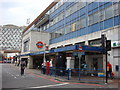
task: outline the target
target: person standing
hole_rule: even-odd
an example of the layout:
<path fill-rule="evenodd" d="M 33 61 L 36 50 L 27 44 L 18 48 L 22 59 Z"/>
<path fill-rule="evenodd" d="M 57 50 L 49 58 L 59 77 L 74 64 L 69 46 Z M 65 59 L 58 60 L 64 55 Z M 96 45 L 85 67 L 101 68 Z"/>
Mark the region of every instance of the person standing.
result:
<path fill-rule="evenodd" d="M 48 75 L 50 72 L 50 62 L 48 60 L 46 63 L 46 74 Z"/>
<path fill-rule="evenodd" d="M 50 75 L 52 75 L 52 70 L 53 72 L 52 68 L 53 70 L 53 64 L 52 63 L 53 59 L 51 59 L 50 62 Z"/>
<path fill-rule="evenodd" d="M 42 72 L 44 74 L 45 74 L 45 70 L 44 63 L 41 64 Z"/>
<path fill-rule="evenodd" d="M 25 61 L 21 61 L 21 76 L 24 75 L 24 71 L 25 67 L 26 66 Z"/>
<path fill-rule="evenodd" d="M 109 77 L 112 78 L 112 66 L 108 61 L 107 64 L 107 76 L 111 76 Z"/>

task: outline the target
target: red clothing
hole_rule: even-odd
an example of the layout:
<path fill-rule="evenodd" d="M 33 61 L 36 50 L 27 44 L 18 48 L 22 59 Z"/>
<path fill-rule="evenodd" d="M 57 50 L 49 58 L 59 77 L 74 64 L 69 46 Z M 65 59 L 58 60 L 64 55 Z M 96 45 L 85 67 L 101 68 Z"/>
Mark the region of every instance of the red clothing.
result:
<path fill-rule="evenodd" d="M 112 65 L 109 63 L 107 63 L 107 66 L 110 68 L 108 69 L 112 69 Z"/>
<path fill-rule="evenodd" d="M 50 63 L 48 62 L 46 62 L 46 74 L 49 74 L 50 72 Z"/>

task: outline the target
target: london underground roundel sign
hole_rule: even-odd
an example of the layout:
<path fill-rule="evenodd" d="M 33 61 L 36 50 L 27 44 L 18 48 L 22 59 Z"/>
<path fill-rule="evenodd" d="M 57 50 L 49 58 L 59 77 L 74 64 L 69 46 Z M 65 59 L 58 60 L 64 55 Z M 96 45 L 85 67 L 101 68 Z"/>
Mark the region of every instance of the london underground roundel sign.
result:
<path fill-rule="evenodd" d="M 43 42 L 40 41 L 36 43 L 36 46 L 39 48 L 43 48 L 44 45 Z"/>

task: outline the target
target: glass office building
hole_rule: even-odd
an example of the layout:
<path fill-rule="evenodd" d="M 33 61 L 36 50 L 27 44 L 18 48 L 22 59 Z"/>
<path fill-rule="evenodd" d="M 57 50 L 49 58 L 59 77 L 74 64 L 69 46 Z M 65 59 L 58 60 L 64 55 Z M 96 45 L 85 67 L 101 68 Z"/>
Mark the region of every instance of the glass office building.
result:
<path fill-rule="evenodd" d="M 39 30 L 44 30 L 48 32 L 52 33 L 50 43 L 51 44 L 59 42 L 66 40 L 67 40 L 78 37 L 92 33 L 102 30 L 106 29 L 119 25 L 119 11 L 118 2 L 59 2 L 51 8 L 51 9 L 45 14 L 49 16 L 49 20 L 43 25 L 39 27 L 41 29 Z M 70 0 L 68 1 L 72 1 L 74 0 Z"/>

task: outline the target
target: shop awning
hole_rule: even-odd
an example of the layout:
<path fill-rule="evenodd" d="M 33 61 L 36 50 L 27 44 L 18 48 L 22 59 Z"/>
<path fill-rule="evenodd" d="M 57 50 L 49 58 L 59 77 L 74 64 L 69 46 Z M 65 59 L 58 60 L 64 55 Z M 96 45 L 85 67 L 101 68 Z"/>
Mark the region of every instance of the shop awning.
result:
<path fill-rule="evenodd" d="M 68 46 L 55 49 L 52 49 L 48 51 L 45 51 L 45 53 L 50 53 L 63 52 L 68 51 L 79 50 L 79 45 L 71 45 L 73 46 Z M 82 46 L 82 51 L 85 52 L 102 52 L 102 48 L 100 47 L 96 47 L 92 46 L 82 45 L 81 48 Z M 31 53 L 22 55 L 20 56 L 28 56 L 37 55 L 44 54 L 44 51 L 40 51 L 40 52 Z"/>
<path fill-rule="evenodd" d="M 84 45 L 82 47 L 83 52 L 102 52 L 103 48 L 101 47 L 97 47 Z M 79 47 L 78 48 L 79 50 Z"/>
<path fill-rule="evenodd" d="M 45 54 L 44 53 L 44 51 L 40 51 L 40 52 L 31 53 L 29 54 L 30 56 L 35 55 Z"/>
<path fill-rule="evenodd" d="M 61 52 L 68 51 L 77 50 L 78 45 L 77 47 L 77 45 L 73 45 L 73 46 L 62 47 L 62 48 L 53 49 L 49 52 L 53 53 L 52 52 L 54 53 L 57 52 Z"/>

